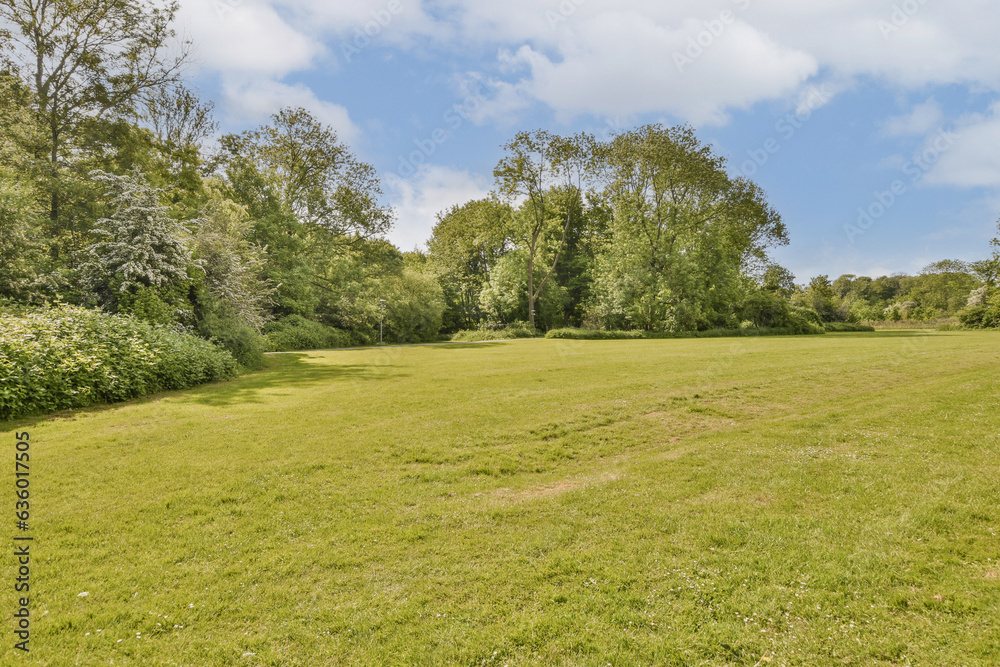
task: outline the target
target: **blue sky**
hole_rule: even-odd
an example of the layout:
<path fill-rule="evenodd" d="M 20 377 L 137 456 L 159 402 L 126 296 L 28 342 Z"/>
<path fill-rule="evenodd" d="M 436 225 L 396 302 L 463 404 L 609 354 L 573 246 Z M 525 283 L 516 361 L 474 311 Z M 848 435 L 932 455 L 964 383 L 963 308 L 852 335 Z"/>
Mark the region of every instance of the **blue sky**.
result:
<path fill-rule="evenodd" d="M 914 273 L 934 260 L 986 258 L 1000 212 L 1000 42 L 995 35 L 1000 6 L 975 0 L 650 0 L 508 0 L 499 3 L 468 0 L 182 0 L 179 31 L 196 43 L 197 64 L 190 77 L 203 96 L 213 100 L 224 132 L 257 126 L 284 105 L 304 106 L 333 127 L 358 155 L 380 170 L 387 199 L 399 218 L 390 239 L 405 250 L 425 243 L 438 211 L 488 193 L 502 146 L 517 130 L 543 128 L 558 133 L 593 132 L 599 135 L 645 123 L 689 124 L 727 160 L 732 173 L 749 175 L 765 188 L 788 227 L 791 244 L 773 255 L 802 281 L 816 275 Z"/>

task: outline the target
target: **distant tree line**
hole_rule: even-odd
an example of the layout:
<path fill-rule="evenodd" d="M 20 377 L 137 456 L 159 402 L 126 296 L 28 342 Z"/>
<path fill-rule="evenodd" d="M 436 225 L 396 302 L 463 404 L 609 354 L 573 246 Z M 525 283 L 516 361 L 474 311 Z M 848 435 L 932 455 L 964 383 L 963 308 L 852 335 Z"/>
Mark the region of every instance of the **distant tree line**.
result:
<path fill-rule="evenodd" d="M 211 104 L 203 102 L 182 82 L 189 46 L 178 43 L 172 26 L 178 6 L 119 1 L 0 0 L 0 304 L 68 303 L 187 330 L 225 345 L 244 366 L 260 365 L 263 350 L 370 344 L 382 333 L 391 342 L 431 341 L 460 329 L 581 327 L 665 331 L 747 327 L 796 328 L 815 321 L 922 319 L 959 315 L 970 325 L 989 326 L 996 312 L 996 256 L 987 262 L 934 264 L 918 277 L 816 279 L 798 288 L 788 271 L 769 260 L 768 250 L 788 243 L 786 226 L 755 182 L 728 173 L 724 162 L 687 127 L 644 126 L 600 142 L 587 134 L 565 137 L 541 131 L 516 133 L 496 167 L 493 196 L 456 205 L 439 216 L 426 252 L 402 252 L 384 239 L 394 221 L 374 168 L 358 159 L 334 132 L 303 109 L 284 108 L 255 130 L 218 137 Z"/>

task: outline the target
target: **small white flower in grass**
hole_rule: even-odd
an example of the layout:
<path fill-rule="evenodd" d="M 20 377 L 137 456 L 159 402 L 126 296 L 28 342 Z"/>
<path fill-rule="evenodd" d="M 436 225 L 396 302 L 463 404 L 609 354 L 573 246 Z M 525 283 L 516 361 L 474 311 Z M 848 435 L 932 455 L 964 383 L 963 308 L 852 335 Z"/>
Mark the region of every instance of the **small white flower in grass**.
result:
<path fill-rule="evenodd" d="M 192 603 L 193 604 L 189 604 L 189 608 L 194 608 L 194 604 Z"/>
<path fill-rule="evenodd" d="M 89 596 L 89 592 L 85 592 L 78 593 L 78 597 L 85 597 Z"/>

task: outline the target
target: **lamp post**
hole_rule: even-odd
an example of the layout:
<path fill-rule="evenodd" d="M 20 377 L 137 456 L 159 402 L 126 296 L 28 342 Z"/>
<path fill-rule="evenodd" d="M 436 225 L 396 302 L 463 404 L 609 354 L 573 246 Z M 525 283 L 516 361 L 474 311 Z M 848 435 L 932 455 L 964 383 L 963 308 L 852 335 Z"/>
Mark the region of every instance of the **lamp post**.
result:
<path fill-rule="evenodd" d="M 380 311 L 380 345 L 384 344 L 383 343 L 383 333 L 384 311 L 384 305 L 387 301 L 384 299 L 379 299 Z"/>

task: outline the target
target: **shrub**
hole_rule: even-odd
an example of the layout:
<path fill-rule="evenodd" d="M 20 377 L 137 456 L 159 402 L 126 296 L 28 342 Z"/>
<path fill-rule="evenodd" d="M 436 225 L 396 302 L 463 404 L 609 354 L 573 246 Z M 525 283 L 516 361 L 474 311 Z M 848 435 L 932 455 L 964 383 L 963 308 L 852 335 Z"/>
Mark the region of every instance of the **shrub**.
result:
<path fill-rule="evenodd" d="M 824 327 L 827 332 L 874 332 L 875 328 L 873 326 L 844 322 L 834 322 L 830 323 L 825 323 Z"/>
<path fill-rule="evenodd" d="M 263 336 L 246 324 L 234 319 L 230 319 L 209 313 L 199 320 L 197 328 L 199 334 L 228 350 L 242 367 L 249 370 L 258 370 L 264 367 L 264 353 L 267 349 L 268 343 Z"/>
<path fill-rule="evenodd" d="M 177 332 L 167 327 L 147 324 L 128 317 L 113 316 L 76 307 L 10 310 L 0 320 L 0 420 L 8 420 L 21 415 L 121 401 L 164 390 L 183 389 L 207 382 L 229 379 L 237 373 L 238 365 L 230 353 L 194 336 Z"/>
<path fill-rule="evenodd" d="M 969 305 L 956 314 L 963 327 L 972 329 L 995 328 L 1000 327 L 1000 291 L 996 288 L 983 288 L 974 292 L 969 299 Z"/>
<path fill-rule="evenodd" d="M 785 335 L 822 334 L 826 331 L 821 327 L 810 324 L 806 331 L 801 331 L 795 328 L 712 329 L 704 331 L 661 332 L 633 331 L 611 331 L 567 328 L 551 330 L 546 334 L 546 338 L 555 339 L 600 340 L 639 339 L 672 339 L 695 338 L 746 337 Z"/>
<path fill-rule="evenodd" d="M 264 326 L 265 338 L 271 351 L 294 351 L 339 348 L 370 344 L 370 340 L 361 333 L 351 333 L 310 320 L 298 315 L 291 315 Z"/>
<path fill-rule="evenodd" d="M 995 306 L 992 308 L 985 306 L 972 306 L 964 309 L 956 315 L 964 327 L 974 329 L 995 328 L 1000 327 L 1000 308 Z"/>
<path fill-rule="evenodd" d="M 526 322 L 516 322 L 501 328 L 484 327 L 477 330 L 460 331 L 451 336 L 451 342 L 477 342 L 495 340 L 508 340 L 539 337 L 538 331 Z"/>

